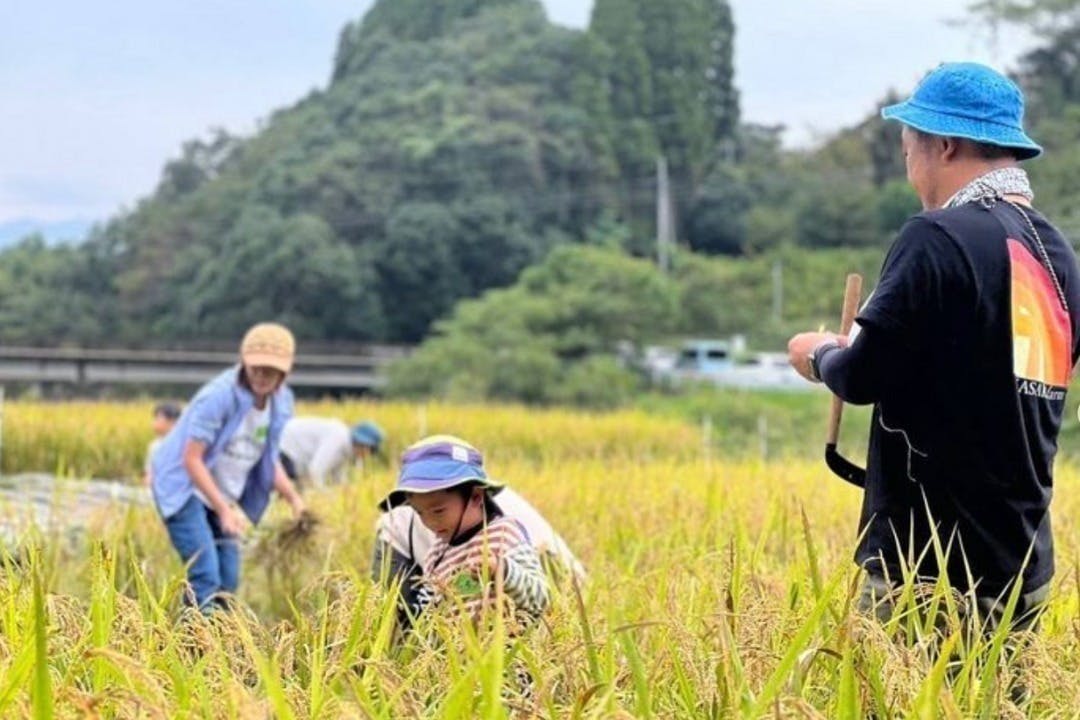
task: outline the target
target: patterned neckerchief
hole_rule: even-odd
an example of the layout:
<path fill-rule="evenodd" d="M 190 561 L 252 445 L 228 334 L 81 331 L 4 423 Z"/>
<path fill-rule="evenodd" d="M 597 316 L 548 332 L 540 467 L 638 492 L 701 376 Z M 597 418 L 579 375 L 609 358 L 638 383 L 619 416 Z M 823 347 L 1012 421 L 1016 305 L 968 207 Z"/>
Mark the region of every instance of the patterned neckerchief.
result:
<path fill-rule="evenodd" d="M 1018 167 L 1007 167 L 993 170 L 974 179 L 958 191 L 945 203 L 944 208 L 954 208 L 972 202 L 983 202 L 999 200 L 1008 195 L 1025 197 L 1030 203 L 1035 197 L 1026 172 Z"/>

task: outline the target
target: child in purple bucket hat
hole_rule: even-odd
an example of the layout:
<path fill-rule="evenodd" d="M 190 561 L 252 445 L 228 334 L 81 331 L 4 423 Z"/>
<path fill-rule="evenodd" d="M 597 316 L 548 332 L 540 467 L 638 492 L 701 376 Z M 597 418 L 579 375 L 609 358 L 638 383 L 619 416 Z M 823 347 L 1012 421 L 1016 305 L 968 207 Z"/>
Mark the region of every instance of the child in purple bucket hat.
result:
<path fill-rule="evenodd" d="M 459 437 L 439 435 L 423 439 L 405 451 L 396 488 L 379 504 L 385 512 L 404 504 L 411 505 L 423 523 L 437 538 L 424 563 L 416 592 L 409 595 L 406 620 L 411 621 L 427 610 L 446 605 L 459 609 L 474 620 L 479 620 L 485 608 L 495 607 L 500 584 L 518 619 L 530 624 L 541 616 L 550 603 L 547 579 L 538 554 L 520 523 L 505 516 L 491 498 L 502 489 L 502 485 L 487 476 L 480 451 Z"/>

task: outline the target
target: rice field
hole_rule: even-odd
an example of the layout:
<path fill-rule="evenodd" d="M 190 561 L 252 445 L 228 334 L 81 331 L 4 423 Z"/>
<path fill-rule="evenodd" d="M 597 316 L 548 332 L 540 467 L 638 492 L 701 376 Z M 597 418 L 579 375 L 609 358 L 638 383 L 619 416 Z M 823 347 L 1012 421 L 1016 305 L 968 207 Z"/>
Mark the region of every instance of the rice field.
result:
<path fill-rule="evenodd" d="M 301 412 L 378 420 L 393 438 L 389 457 L 423 433 L 454 432 L 486 450 L 488 469 L 526 495 L 552 522 L 587 566 L 589 578 L 578 587 L 559 581 L 547 621 L 525 636 L 510 638 L 498 620 L 486 636 L 435 619 L 407 640 L 394 637 L 392 599 L 368 578 L 376 500 L 394 481 L 393 461 L 374 461 L 342 485 L 305 496 L 322 521 L 307 545 L 284 547 L 276 540 L 288 517 L 280 506 L 247 538 L 240 608 L 207 620 L 181 611 L 182 570 L 151 507 L 115 507 L 94 517 L 85 541 L 73 546 L 47 534 L 27 537 L 0 572 L 0 717 L 73 718 L 762 718 L 769 717 L 856 718 L 1077 717 L 1080 712 L 1080 599 L 1076 517 L 1080 517 L 1080 474 L 1070 465 L 1059 465 L 1054 515 L 1059 567 L 1051 608 L 1022 651 L 1011 653 L 1003 635 L 974 639 L 961 630 L 944 588 L 932 593 L 947 619 L 943 632 L 921 613 L 905 613 L 882 626 L 852 609 L 858 577 L 850 561 L 860 496 L 814 460 L 766 461 L 720 457 L 699 426 L 632 412 L 599 415 L 496 406 L 304 405 Z M 149 404 L 15 404 L 5 407 L 2 453 L 5 471 L 46 470 L 70 476 L 136 477 L 147 440 Z M 533 677 L 531 693 L 522 693 L 508 677 L 521 666 Z M 1009 689 L 1020 683 L 1030 691 L 1018 708 Z"/>

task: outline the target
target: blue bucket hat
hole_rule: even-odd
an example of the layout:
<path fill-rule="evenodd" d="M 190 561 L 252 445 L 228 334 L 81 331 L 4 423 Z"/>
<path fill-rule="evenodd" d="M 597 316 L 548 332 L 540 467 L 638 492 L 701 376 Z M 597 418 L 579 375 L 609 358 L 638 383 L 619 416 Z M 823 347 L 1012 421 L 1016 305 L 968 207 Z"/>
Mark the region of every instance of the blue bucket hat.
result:
<path fill-rule="evenodd" d="M 882 118 L 895 120 L 931 135 L 964 138 L 982 143 L 1013 149 L 1019 160 L 1031 159 L 1041 154 L 1042 148 L 1026 134 L 1023 128 L 1024 100 L 1020 88 L 1008 78 L 989 67 L 976 63 L 945 63 L 927 75 L 908 100 L 882 109 Z"/>
<path fill-rule="evenodd" d="M 377 453 L 385 437 L 384 433 L 378 425 L 371 421 L 364 421 L 354 426 L 351 432 L 351 439 L 354 444 L 370 447 Z"/>
<path fill-rule="evenodd" d="M 460 438 L 448 435 L 438 435 L 428 437 L 409 447 L 402 455 L 401 468 L 396 486 L 379 504 L 380 509 L 387 511 L 404 503 L 409 494 L 421 494 L 445 490 L 468 483 L 475 483 L 485 487 L 492 496 L 502 490 L 503 485 L 489 478 L 483 467 L 483 457 L 479 450 Z"/>

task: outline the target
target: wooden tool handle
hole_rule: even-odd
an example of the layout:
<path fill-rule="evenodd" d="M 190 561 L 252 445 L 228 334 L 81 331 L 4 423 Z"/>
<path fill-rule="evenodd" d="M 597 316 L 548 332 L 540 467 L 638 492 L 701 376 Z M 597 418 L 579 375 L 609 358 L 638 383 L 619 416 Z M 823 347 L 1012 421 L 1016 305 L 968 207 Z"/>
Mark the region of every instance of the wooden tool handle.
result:
<path fill-rule="evenodd" d="M 840 329 L 840 334 L 846 336 L 850 333 L 861 300 L 862 278 L 860 274 L 848 274 L 846 282 Z M 827 438 L 827 444 L 836 444 L 838 438 L 842 416 L 843 406 L 842 399 L 833 395 L 829 419 Z"/>

